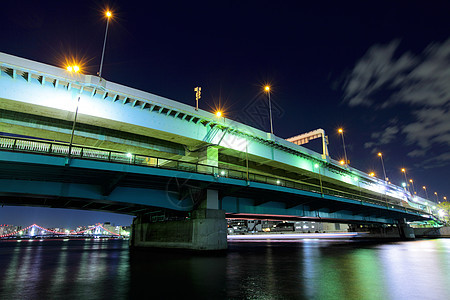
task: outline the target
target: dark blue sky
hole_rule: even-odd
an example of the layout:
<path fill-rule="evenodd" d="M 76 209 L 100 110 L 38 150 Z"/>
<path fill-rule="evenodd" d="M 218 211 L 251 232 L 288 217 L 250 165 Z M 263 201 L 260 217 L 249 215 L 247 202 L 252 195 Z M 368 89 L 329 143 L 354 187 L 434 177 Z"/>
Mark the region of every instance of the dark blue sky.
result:
<path fill-rule="evenodd" d="M 388 178 L 398 185 L 403 180 L 400 168 L 405 167 L 409 177 L 414 179 L 418 191 L 425 184 L 431 199 L 435 190 L 440 197 L 450 194 L 448 187 L 450 172 L 450 3 L 446 1 L 309 1 L 211 1 L 207 2 L 185 1 L 148 2 L 144 5 L 130 1 L 108 2 L 115 16 L 109 27 L 103 74 L 106 79 L 189 104 L 195 104 L 193 87 L 202 86 L 200 108 L 211 110 L 218 105 L 224 107 L 226 116 L 269 131 L 268 119 L 257 121 L 244 112 L 261 94 L 261 85 L 269 82 L 273 87 L 272 99 L 275 107 L 274 134 L 286 138 L 318 128 L 323 128 L 329 136 L 331 157 L 338 159 L 343 156 L 342 144 L 336 131 L 339 126 L 344 127 L 347 152 L 352 166 L 364 171 L 374 171 L 381 177 L 381 165 L 376 153 L 382 150 Z M 0 51 L 53 65 L 62 65 L 65 56 L 72 55 L 84 60 L 84 73 L 94 74 L 98 71 L 106 22 L 102 17 L 102 11 L 107 4 L 100 1 L 40 1 L 12 1 L 2 4 L 3 18 L 0 28 Z M 0 209 L 0 219 L 5 217 L 5 207 Z"/>

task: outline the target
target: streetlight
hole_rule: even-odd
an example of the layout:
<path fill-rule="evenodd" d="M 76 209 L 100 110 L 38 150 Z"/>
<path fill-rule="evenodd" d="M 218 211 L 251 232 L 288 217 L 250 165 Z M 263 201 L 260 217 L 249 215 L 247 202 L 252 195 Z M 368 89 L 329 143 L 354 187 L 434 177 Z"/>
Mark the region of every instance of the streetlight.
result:
<path fill-rule="evenodd" d="M 270 87 L 271 86 L 267 85 L 264 87 L 264 91 L 267 92 L 268 96 L 269 108 L 269 114 L 270 122 L 271 134 L 273 134 L 273 130 L 272 115 L 271 105 L 270 96 Z"/>
<path fill-rule="evenodd" d="M 402 167 L 401 172 L 403 172 L 405 179 L 406 184 L 408 181 L 406 173 L 406 169 L 404 167 L 403 169 Z M 408 186 L 407 184 L 408 190 L 408 192 L 411 193 Z M 406 186 L 405 189 L 406 191 Z"/>
<path fill-rule="evenodd" d="M 71 135 L 68 152 L 68 158 L 70 158 L 71 154 L 72 146 L 73 144 L 74 132 L 76 124 L 78 111 L 80 99 L 80 96 L 78 96 L 75 113 L 73 122 L 72 127 Z M 66 67 L 66 70 L 69 72 L 74 72 L 76 73 L 80 71 L 80 67 L 76 64 L 72 65 L 70 65 Z"/>
<path fill-rule="evenodd" d="M 368 175 L 371 177 L 374 177 L 375 175 L 375 173 L 374 172 L 370 172 Z"/>
<path fill-rule="evenodd" d="M 73 72 L 78 73 L 80 71 L 80 67 L 77 65 L 70 65 L 68 66 L 67 66 L 66 70 L 70 72 Z"/>
<path fill-rule="evenodd" d="M 107 36 L 109 24 L 110 19 L 112 16 L 112 12 L 108 10 L 109 11 L 106 11 L 105 15 L 107 19 L 107 23 L 106 28 L 104 41 L 103 46 L 102 54 L 101 58 L 100 69 L 98 74 L 100 78 L 101 81 L 102 77 L 102 70 L 104 55 L 106 43 Z"/>
<path fill-rule="evenodd" d="M 444 201 L 447 201 L 447 197 L 445 195 L 443 198 Z"/>
<path fill-rule="evenodd" d="M 347 166 L 348 162 L 349 164 L 346 152 L 345 144 L 344 139 L 344 133 L 342 128 L 339 128 L 338 131 L 339 134 L 341 135 L 342 139 L 344 153 L 345 163 Z"/>
<path fill-rule="evenodd" d="M 222 112 L 220 111 L 218 111 L 214 114 L 218 117 L 221 117 L 222 116 Z"/>
<path fill-rule="evenodd" d="M 423 188 L 425 191 L 427 200 L 429 200 L 427 191 L 426 186 L 423 186 Z"/>
<path fill-rule="evenodd" d="M 415 188 L 414 187 L 413 180 L 411 179 L 408 181 L 411 183 L 414 195 L 415 194 L 416 194 Z"/>
<path fill-rule="evenodd" d="M 76 108 L 75 114 L 73 122 L 73 126 L 72 127 L 70 143 L 69 142 L 68 156 L 70 159 L 72 147 L 74 135 L 74 132 L 76 124 L 78 111 L 80 99 L 80 96 L 78 96 Z"/>
<path fill-rule="evenodd" d="M 321 176 L 320 167 L 320 166 L 317 162 L 314 166 L 314 168 L 318 169 L 319 177 L 320 189 L 322 196 L 323 194 L 323 185 Z"/>
<path fill-rule="evenodd" d="M 388 181 L 388 177 L 386 176 L 385 165 L 384 167 L 383 157 L 381 152 L 379 152 L 378 155 L 380 158 L 381 162 L 384 175 L 385 181 Z"/>
<path fill-rule="evenodd" d="M 436 197 L 436 203 L 440 202 L 438 200 L 438 193 L 436 192 L 434 192 L 434 194 Z"/>

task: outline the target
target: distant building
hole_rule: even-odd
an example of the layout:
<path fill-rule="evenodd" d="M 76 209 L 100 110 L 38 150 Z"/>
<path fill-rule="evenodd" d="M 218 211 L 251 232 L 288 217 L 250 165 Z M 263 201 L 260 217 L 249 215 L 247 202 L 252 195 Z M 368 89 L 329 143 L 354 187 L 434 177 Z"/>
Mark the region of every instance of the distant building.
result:
<path fill-rule="evenodd" d="M 10 234 L 18 231 L 22 229 L 22 228 L 23 227 L 19 226 L 4 224 L 0 224 L 0 236 Z"/>
<path fill-rule="evenodd" d="M 114 226 L 116 225 L 109 223 L 111 222 L 107 222 L 103 223 L 102 227 L 108 231 L 125 237 L 129 237 L 131 233 L 131 226 Z"/>

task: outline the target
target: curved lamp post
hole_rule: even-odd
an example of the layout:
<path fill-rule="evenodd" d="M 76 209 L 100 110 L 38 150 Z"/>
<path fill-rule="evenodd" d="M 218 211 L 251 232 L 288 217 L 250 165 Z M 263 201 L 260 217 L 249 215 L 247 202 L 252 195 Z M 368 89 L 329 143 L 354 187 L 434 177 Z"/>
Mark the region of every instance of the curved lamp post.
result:
<path fill-rule="evenodd" d="M 109 24 L 109 22 L 112 16 L 112 12 L 108 10 L 105 14 L 107 19 L 107 23 L 106 28 L 104 40 L 102 53 L 100 67 L 98 75 L 99 75 L 101 81 L 102 77 L 102 69 L 104 57 L 105 48 L 106 44 L 108 30 Z"/>
<path fill-rule="evenodd" d="M 271 103 L 270 96 L 270 87 L 271 86 L 267 85 L 264 87 L 264 91 L 267 92 L 268 96 L 269 110 L 270 126 L 271 134 L 273 134 L 273 130 L 272 115 Z"/>

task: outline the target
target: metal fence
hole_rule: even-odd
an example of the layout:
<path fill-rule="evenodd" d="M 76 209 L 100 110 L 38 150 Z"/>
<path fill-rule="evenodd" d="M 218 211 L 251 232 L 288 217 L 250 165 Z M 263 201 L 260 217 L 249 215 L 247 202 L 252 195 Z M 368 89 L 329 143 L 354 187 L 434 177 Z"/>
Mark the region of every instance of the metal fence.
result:
<path fill-rule="evenodd" d="M 402 210 L 407 212 L 418 213 L 423 213 L 423 211 L 412 208 L 401 206 L 387 199 L 382 199 L 341 190 L 334 189 L 320 185 L 270 176 L 233 169 L 227 168 L 223 168 L 178 160 L 127 153 L 75 145 L 75 146 L 64 143 L 33 140 L 20 138 L 0 137 L 0 148 L 5 150 L 38 153 L 51 155 L 102 161 L 168 169 L 199 173 L 212 175 L 218 177 L 223 177 L 263 183 L 291 188 L 321 194 L 356 200 L 362 202 L 385 206 Z"/>

